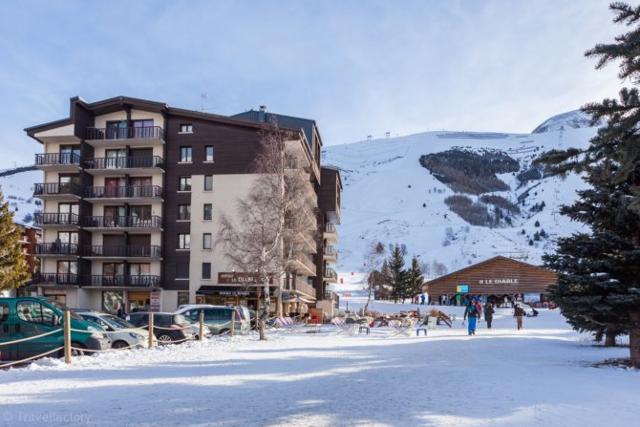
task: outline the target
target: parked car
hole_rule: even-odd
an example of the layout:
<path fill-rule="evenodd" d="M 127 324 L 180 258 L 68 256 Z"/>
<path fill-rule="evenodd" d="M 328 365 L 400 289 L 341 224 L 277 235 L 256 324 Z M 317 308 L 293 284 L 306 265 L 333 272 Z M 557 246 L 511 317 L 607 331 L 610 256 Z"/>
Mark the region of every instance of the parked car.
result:
<path fill-rule="evenodd" d="M 60 304 L 37 297 L 17 297 L 15 298 L 0 298 L 0 343 L 22 339 L 54 331 L 59 328 L 60 331 L 43 337 L 4 346 L 0 346 L 0 360 L 20 360 L 40 354 L 64 346 L 64 335 L 62 330 L 64 326 L 64 311 L 68 309 Z M 71 342 L 72 346 L 81 350 L 72 350 L 73 354 L 89 353 L 93 350 L 105 350 L 111 348 L 111 343 L 105 332 L 98 326 L 86 321 L 71 310 Z M 63 356 L 63 349 L 57 355 Z"/>
<path fill-rule="evenodd" d="M 204 304 L 194 304 L 182 306 L 175 313 L 183 315 L 192 322 L 199 322 L 200 311 L 204 312 L 204 321 L 214 335 L 224 334 L 230 332 L 231 320 L 232 313 L 235 312 L 234 332 L 240 334 L 246 334 L 251 330 L 250 315 L 247 307 L 241 306 L 234 307 L 232 306 L 220 306 Z"/>
<path fill-rule="evenodd" d="M 110 339 L 112 348 L 116 349 L 134 347 L 142 348 L 148 346 L 149 333 L 147 329 L 142 328 L 138 328 L 125 320 L 111 314 L 103 313 L 95 311 L 84 311 L 76 313 L 86 320 L 96 324 L 106 331 L 106 333 Z"/>
<path fill-rule="evenodd" d="M 191 323 L 183 316 L 179 314 L 163 312 L 154 312 L 154 327 L 153 332 L 160 344 L 168 344 L 174 342 L 182 342 L 195 337 Z M 149 322 L 149 312 L 134 312 L 126 316 L 126 320 L 137 327 L 147 327 Z"/>

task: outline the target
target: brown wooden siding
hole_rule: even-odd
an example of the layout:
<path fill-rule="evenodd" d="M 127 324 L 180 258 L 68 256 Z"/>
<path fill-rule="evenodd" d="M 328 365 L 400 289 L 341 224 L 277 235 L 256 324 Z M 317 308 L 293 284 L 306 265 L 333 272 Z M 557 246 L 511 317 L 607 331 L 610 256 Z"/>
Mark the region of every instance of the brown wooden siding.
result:
<path fill-rule="evenodd" d="M 464 284 L 469 284 L 469 294 L 476 295 L 499 295 L 523 293 L 546 293 L 548 285 L 556 283 L 557 277 L 555 273 L 544 268 L 503 257 L 496 257 L 433 280 L 426 283 L 424 288 L 433 298 L 442 295 L 452 295 L 456 293 L 456 286 Z"/>

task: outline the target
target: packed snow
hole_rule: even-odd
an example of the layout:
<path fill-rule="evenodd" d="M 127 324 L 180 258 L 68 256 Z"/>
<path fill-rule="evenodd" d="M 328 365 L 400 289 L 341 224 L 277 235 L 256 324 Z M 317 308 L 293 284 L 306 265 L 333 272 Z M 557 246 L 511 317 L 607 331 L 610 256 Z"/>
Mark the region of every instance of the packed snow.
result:
<path fill-rule="evenodd" d="M 458 314 L 453 330 L 445 327 L 430 331 L 428 337 L 396 336 L 391 328 L 372 329 L 371 336 L 338 334 L 333 326 L 323 326 L 317 334 L 313 328 L 269 333 L 269 341 L 260 342 L 255 335 L 217 339 L 149 350 L 133 350 L 76 358 L 70 366 L 57 359 L 44 359 L 27 367 L 0 372 L 0 425 L 114 425 L 311 426 L 584 426 L 588 425 L 635 426 L 640 415 L 640 372 L 612 367 L 593 367 L 594 362 L 625 356 L 628 349 L 596 347 L 587 337 L 571 330 L 557 311 L 541 310 L 539 318 L 525 318 L 525 329 L 517 332 L 509 309 L 498 309 L 492 330 L 487 330 L 482 321 L 476 336 L 468 337 L 460 321 L 460 308 L 446 307 L 444 311 Z M 377 303 L 376 308 L 394 311 L 416 307 Z"/>

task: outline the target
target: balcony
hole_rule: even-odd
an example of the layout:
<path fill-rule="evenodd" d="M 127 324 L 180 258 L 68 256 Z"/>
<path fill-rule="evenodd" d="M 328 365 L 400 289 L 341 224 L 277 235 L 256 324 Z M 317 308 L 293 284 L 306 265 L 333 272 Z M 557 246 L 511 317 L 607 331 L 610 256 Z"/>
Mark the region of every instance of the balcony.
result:
<path fill-rule="evenodd" d="M 36 213 L 34 216 L 34 221 L 35 225 L 40 227 L 55 228 L 77 228 L 79 225 L 79 215 L 72 213 Z"/>
<path fill-rule="evenodd" d="M 337 283 L 338 279 L 337 274 L 335 270 L 331 268 L 325 267 L 324 271 L 323 276 L 324 281 L 335 283 Z"/>
<path fill-rule="evenodd" d="M 80 156 L 76 153 L 44 153 L 44 154 L 35 154 L 35 166 L 39 169 L 43 170 L 62 171 L 76 171 L 80 169 Z"/>
<path fill-rule="evenodd" d="M 316 276 L 316 266 L 307 256 L 303 254 L 299 254 L 293 259 L 289 261 L 289 268 L 295 271 L 299 274 L 314 277 Z"/>
<path fill-rule="evenodd" d="M 132 147 L 149 147 L 164 143 L 164 131 L 162 127 L 156 126 L 138 127 L 137 126 L 125 128 L 97 128 L 91 127 L 86 129 L 85 139 L 87 143 L 95 147 L 118 146 L 126 145 Z"/>
<path fill-rule="evenodd" d="M 140 200 L 144 199 L 155 200 L 161 200 L 162 194 L 162 187 L 155 185 L 144 185 L 140 186 L 129 186 L 107 187 L 90 187 L 85 190 L 85 198 L 89 200 L 98 201 L 103 200 L 108 201 L 122 199 L 136 199 Z"/>
<path fill-rule="evenodd" d="M 301 282 L 296 282 L 295 287 L 296 290 L 302 292 L 302 293 L 315 299 L 316 295 L 316 291 L 314 287 L 311 285 L 307 283 Z"/>
<path fill-rule="evenodd" d="M 325 246 L 324 249 L 324 259 L 329 262 L 336 262 L 337 260 L 338 254 L 336 248 L 333 246 Z"/>
<path fill-rule="evenodd" d="M 323 236 L 327 241 L 336 242 L 337 242 L 338 238 L 337 231 L 335 224 L 330 223 L 326 223 L 324 231 Z"/>
<path fill-rule="evenodd" d="M 142 218 L 135 216 L 120 216 L 116 217 L 108 216 L 90 216 L 86 217 L 83 217 L 82 223 L 84 228 L 95 230 L 104 230 L 113 231 L 117 230 L 130 231 L 137 230 L 141 231 L 158 230 L 162 230 L 162 218 L 158 216 L 152 216 L 148 218 Z"/>
<path fill-rule="evenodd" d="M 69 243 L 53 242 L 51 243 L 38 243 L 36 246 L 36 255 L 41 256 L 56 256 L 58 257 L 79 256 L 79 246 L 74 243 Z"/>
<path fill-rule="evenodd" d="M 32 284 L 47 285 L 79 285 L 79 277 L 77 274 L 67 273 L 36 273 L 33 278 L 31 282 Z"/>
<path fill-rule="evenodd" d="M 34 189 L 34 196 L 43 199 L 80 199 L 82 192 L 79 184 L 72 182 L 66 183 L 36 183 Z"/>
<path fill-rule="evenodd" d="M 132 156 L 130 157 L 108 158 L 97 158 L 90 160 L 84 162 L 85 171 L 93 175 L 98 175 L 113 174 L 115 170 L 122 173 L 127 173 L 133 170 L 142 169 L 145 171 L 150 171 L 163 172 L 163 167 L 164 161 L 162 157 L 158 156 Z"/>
<path fill-rule="evenodd" d="M 82 282 L 89 286 L 120 287 L 157 287 L 161 284 L 160 276 L 148 275 L 90 275 Z"/>
<path fill-rule="evenodd" d="M 87 258 L 103 259 L 108 258 L 119 258 L 136 259 L 140 258 L 149 259 L 161 259 L 162 254 L 161 247 L 156 245 L 144 246 L 135 246 L 131 245 L 115 246 L 89 245 L 84 248 L 83 256 Z"/>

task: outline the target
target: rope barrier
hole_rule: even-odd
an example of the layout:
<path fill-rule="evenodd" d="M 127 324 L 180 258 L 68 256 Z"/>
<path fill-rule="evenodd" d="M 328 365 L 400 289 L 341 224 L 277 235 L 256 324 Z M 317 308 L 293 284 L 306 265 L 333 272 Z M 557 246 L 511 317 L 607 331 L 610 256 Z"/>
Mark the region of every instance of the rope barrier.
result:
<path fill-rule="evenodd" d="M 62 346 L 44 353 L 39 354 L 34 356 L 17 361 L 15 361 L 3 364 L 0 364 L 0 368 L 10 367 L 11 366 L 33 360 L 37 358 L 43 357 L 53 353 L 58 352 L 65 348 Z"/>
<path fill-rule="evenodd" d="M 33 336 L 20 339 L 12 341 L 4 342 L 0 343 L 0 347 L 2 346 L 24 342 L 43 337 L 51 335 L 57 333 L 61 332 L 64 330 L 61 328 L 49 332 Z"/>

